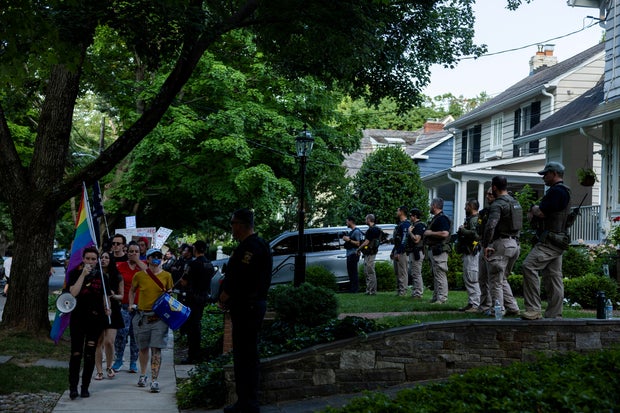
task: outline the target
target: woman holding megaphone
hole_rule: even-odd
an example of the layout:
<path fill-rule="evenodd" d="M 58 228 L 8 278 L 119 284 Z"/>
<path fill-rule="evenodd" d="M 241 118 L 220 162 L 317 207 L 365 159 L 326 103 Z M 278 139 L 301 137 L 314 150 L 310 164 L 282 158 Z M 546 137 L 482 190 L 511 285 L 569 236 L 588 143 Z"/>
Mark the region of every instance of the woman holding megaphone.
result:
<path fill-rule="evenodd" d="M 99 255 L 97 249 L 93 247 L 87 247 L 82 254 L 82 264 L 69 273 L 69 291 L 76 299 L 75 309 L 71 313 L 70 327 L 71 339 L 71 353 L 69 365 L 69 378 L 70 396 L 72 400 L 78 397 L 78 387 L 80 368 L 82 357 L 84 358 L 84 363 L 82 375 L 81 397 L 85 398 L 91 396 L 88 390 L 95 365 L 95 355 L 98 339 L 107 324 L 110 313 L 110 308 L 105 295 L 105 287 L 103 283 L 98 262 Z"/>

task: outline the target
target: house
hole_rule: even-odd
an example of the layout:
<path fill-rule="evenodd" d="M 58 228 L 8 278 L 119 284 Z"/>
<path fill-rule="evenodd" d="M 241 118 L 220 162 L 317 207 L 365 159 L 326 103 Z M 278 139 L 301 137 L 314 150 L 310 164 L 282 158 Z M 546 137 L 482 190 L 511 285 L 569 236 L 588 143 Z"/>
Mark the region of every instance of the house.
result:
<path fill-rule="evenodd" d="M 421 128 L 414 131 L 404 131 L 377 129 L 366 129 L 362 131 L 362 138 L 359 150 L 345 157 L 344 164 L 347 170 L 346 175 L 351 176 L 355 175 L 368 155 L 380 148 L 390 146 L 400 147 L 408 154 L 419 167 L 421 177 L 449 168 L 453 162 L 453 135 L 445 129 L 446 124 L 454 121 L 453 116 L 449 115 L 441 119 L 428 119 Z M 449 199 L 444 206 L 444 212 L 452 218 L 453 208 L 453 202 Z"/>
<path fill-rule="evenodd" d="M 604 44 L 598 44 L 571 58 L 558 62 L 552 45 L 541 45 L 530 61 L 530 75 L 445 127 L 454 135 L 453 163 L 451 167 L 423 177 L 431 198 L 438 196 L 459 206 L 464 206 L 467 199 L 475 198 L 483 205 L 485 191 L 494 175 L 503 175 L 507 177 L 510 191 L 520 191 L 527 184 L 541 197 L 545 188 L 541 178 L 537 173 L 544 165 L 548 158 L 547 153 L 559 151 L 557 147 L 548 143 L 545 136 L 518 140 L 537 125 L 596 85 L 604 71 Z M 464 220 L 464 208 L 455 207 L 454 229 Z M 584 149 L 574 148 L 576 154 Z"/>
<path fill-rule="evenodd" d="M 620 216 L 620 45 L 620 0 L 569 0 L 568 5 L 600 9 L 601 25 L 606 29 L 604 46 L 605 50 L 604 73 L 599 77 L 600 81 L 581 97 L 557 112 L 536 127 L 516 139 L 516 143 L 521 144 L 541 139 L 548 141 L 546 155 L 548 160 L 556 160 L 564 163 L 571 172 L 565 177 L 573 188 L 572 203 L 578 203 L 583 199 L 586 206 L 577 224 L 582 225 L 572 230 L 574 240 L 576 236 L 587 242 L 600 242 L 606 238 L 614 217 Z M 576 168 L 591 166 L 598 172 L 599 184 L 591 188 L 585 188 L 576 183 Z M 592 13 L 588 10 L 584 10 L 584 15 Z"/>

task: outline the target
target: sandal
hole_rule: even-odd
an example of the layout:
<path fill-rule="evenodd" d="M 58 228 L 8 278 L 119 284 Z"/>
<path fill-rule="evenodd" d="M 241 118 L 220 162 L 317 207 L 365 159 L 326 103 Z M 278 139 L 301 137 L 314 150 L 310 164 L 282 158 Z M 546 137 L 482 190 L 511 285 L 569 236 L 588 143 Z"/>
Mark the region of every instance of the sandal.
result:
<path fill-rule="evenodd" d="M 115 373 L 113 369 L 111 368 L 107 368 L 107 374 L 108 378 L 112 378 L 115 377 Z"/>
<path fill-rule="evenodd" d="M 103 378 L 103 374 L 102 372 L 98 372 L 95 377 L 94 379 L 97 380 L 102 380 Z"/>

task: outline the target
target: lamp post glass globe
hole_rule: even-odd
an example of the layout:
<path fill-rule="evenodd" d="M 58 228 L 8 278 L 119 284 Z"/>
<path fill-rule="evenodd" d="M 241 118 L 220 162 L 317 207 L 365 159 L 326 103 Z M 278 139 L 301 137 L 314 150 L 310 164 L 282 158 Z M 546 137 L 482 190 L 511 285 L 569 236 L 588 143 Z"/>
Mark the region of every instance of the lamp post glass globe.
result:
<path fill-rule="evenodd" d="M 314 139 L 311 133 L 305 129 L 297 135 L 296 140 L 296 148 L 298 157 L 305 157 L 310 156 L 313 147 Z"/>

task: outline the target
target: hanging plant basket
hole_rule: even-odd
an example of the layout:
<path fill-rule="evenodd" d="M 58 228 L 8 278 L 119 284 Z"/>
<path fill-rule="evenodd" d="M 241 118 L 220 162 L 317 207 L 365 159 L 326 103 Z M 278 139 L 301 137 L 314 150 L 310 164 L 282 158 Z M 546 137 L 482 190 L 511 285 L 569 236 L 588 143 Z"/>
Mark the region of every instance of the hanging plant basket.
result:
<path fill-rule="evenodd" d="M 588 187 L 590 187 L 594 185 L 596 181 L 596 177 L 590 176 L 588 176 L 583 178 L 579 181 L 580 185 Z"/>
<path fill-rule="evenodd" d="M 590 168 L 579 168 L 577 171 L 578 182 L 583 186 L 590 187 L 594 185 L 597 180 L 597 176 L 594 170 Z"/>

